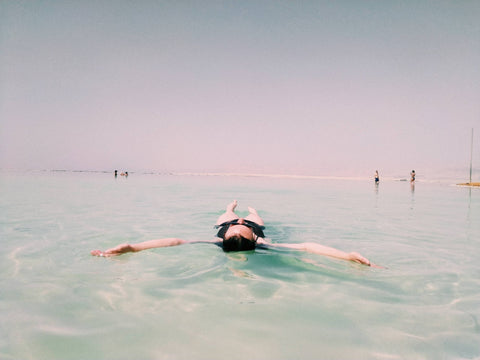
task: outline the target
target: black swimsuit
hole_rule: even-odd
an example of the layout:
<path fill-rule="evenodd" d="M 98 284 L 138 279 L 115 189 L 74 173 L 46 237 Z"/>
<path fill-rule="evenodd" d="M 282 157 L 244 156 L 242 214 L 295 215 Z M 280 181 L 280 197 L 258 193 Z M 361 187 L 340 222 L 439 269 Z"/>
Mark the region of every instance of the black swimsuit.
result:
<path fill-rule="evenodd" d="M 245 224 L 239 224 L 240 225 L 246 226 L 252 229 L 253 233 L 258 237 L 264 238 L 265 236 L 263 232 L 265 228 L 265 226 L 258 225 L 258 224 L 252 221 L 244 219 Z M 215 225 L 215 228 L 220 228 L 216 236 L 223 239 L 225 234 L 228 229 L 230 225 L 238 224 L 238 223 L 238 219 L 233 219 L 235 220 L 228 221 L 218 225 Z"/>

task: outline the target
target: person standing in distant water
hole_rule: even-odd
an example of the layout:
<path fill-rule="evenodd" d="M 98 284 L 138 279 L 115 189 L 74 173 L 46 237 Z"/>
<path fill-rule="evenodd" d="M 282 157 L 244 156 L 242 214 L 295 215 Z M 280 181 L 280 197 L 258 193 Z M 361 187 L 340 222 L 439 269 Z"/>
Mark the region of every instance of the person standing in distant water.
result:
<path fill-rule="evenodd" d="M 378 170 L 376 170 L 375 175 L 375 184 L 378 184 L 379 182 L 379 175 Z"/>
<path fill-rule="evenodd" d="M 415 174 L 416 176 L 415 170 L 412 170 L 411 175 L 411 181 L 412 183 L 415 182 Z"/>
<path fill-rule="evenodd" d="M 115 178 L 117 178 L 118 172 L 119 171 L 115 170 L 114 173 Z"/>

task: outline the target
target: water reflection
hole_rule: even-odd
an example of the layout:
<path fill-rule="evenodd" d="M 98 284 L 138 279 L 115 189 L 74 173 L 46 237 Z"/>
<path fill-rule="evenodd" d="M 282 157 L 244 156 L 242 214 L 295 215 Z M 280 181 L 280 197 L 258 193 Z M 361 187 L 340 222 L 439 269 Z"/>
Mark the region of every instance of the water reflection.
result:
<path fill-rule="evenodd" d="M 410 182 L 411 195 L 411 210 L 415 209 L 414 208 L 415 200 L 414 194 L 415 196 L 415 182 L 411 181 L 413 182 Z"/>
<path fill-rule="evenodd" d="M 469 187 L 469 198 L 468 205 L 467 220 L 469 224 L 470 222 L 471 207 L 472 193 L 472 189 L 473 188 Z"/>

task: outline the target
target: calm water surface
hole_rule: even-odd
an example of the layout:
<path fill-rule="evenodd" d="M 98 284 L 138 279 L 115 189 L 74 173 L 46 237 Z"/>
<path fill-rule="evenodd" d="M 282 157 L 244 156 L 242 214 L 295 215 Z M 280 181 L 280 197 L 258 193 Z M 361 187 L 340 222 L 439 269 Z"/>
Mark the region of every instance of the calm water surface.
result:
<path fill-rule="evenodd" d="M 127 178 L 95 173 L 0 173 L 0 359 L 391 359 L 480 359 L 480 189 L 463 188 L 440 183 L 417 183 L 413 189 L 408 182 L 384 181 L 377 188 L 372 181 L 132 174 Z M 211 239 L 215 234 L 213 224 L 228 202 L 238 199 L 240 215 L 246 215 L 247 206 L 254 206 L 267 222 L 266 235 L 274 242 L 316 242 L 349 251 L 357 251 L 388 269 L 375 269 L 348 262 L 286 250 L 260 250 L 226 255 L 216 246 L 201 244 L 151 250 L 108 259 L 89 256 L 90 249 L 107 249 L 117 244 L 173 236 L 189 239 Z"/>

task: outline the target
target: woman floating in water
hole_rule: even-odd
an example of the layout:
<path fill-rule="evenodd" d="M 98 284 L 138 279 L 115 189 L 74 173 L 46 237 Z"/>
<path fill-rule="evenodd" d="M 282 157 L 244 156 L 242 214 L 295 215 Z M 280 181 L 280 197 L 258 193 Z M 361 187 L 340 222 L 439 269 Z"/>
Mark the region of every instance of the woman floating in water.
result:
<path fill-rule="evenodd" d="M 361 255 L 355 252 L 348 253 L 329 247 L 314 243 L 282 244 L 275 244 L 265 241 L 263 230 L 265 229 L 264 222 L 255 209 L 248 207 L 249 215 L 244 218 L 240 218 L 235 212 L 237 205 L 237 201 L 234 201 L 226 207 L 226 212 L 219 217 L 214 227 L 219 229 L 217 234 L 218 240 L 194 241 L 188 241 L 177 238 L 166 238 L 147 241 L 135 244 L 122 244 L 110 249 L 104 251 L 96 250 L 91 251 L 92 256 L 108 257 L 130 252 L 135 252 L 155 248 L 174 246 L 197 243 L 211 243 L 222 247 L 225 252 L 232 251 L 246 251 L 255 249 L 256 247 L 263 248 L 285 248 L 295 250 L 304 251 L 316 254 L 355 262 L 369 266 L 378 267 Z"/>

